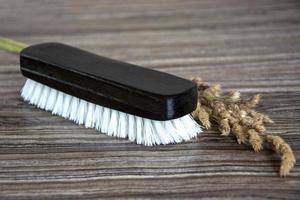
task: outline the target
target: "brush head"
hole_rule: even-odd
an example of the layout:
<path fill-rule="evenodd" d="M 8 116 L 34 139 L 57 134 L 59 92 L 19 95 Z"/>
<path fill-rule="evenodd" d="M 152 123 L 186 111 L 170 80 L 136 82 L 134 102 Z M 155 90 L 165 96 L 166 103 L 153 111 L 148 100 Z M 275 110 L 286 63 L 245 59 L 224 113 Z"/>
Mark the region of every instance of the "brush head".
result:
<path fill-rule="evenodd" d="M 41 109 L 51 112 L 55 115 L 61 116 L 74 122 L 77 124 L 81 124 L 88 128 L 93 128 L 110 136 L 121 138 L 127 138 L 131 141 L 134 141 L 138 144 L 143 144 L 147 146 L 157 145 L 161 144 L 178 143 L 189 140 L 195 137 L 201 132 L 201 128 L 189 114 L 179 118 L 171 120 L 161 121 L 153 120 L 136 116 L 126 113 L 98 105 L 70 95 L 37 82 L 30 79 L 27 79 L 25 84 L 21 91 L 21 95 L 25 101 Z"/>
<path fill-rule="evenodd" d="M 21 71 L 24 76 L 65 93 L 96 104 L 127 113 L 145 118 L 164 121 L 181 117 L 190 113 L 196 108 L 197 100 L 197 89 L 195 83 L 163 72 L 156 71 L 104 57 L 76 48 L 66 45 L 58 43 L 44 43 L 25 48 L 20 54 L 20 59 Z"/>

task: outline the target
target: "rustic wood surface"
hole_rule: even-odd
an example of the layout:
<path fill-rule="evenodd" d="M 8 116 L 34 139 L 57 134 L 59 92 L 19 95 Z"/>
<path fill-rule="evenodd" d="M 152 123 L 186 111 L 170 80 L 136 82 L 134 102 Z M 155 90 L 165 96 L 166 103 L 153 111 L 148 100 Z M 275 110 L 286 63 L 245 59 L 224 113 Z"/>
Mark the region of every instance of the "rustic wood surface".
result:
<path fill-rule="evenodd" d="M 77 46 L 96 53 L 145 66 L 187 78 L 198 74 L 210 83 L 221 83 L 225 90 L 238 89 L 248 96 L 254 93 L 263 93 L 263 98 L 258 110 L 268 113 L 277 123 L 269 127 L 269 132 L 279 134 L 291 145 L 295 152 L 296 158 L 300 159 L 300 1 L 294 1 L 183 1 L 179 0 L 173 1 L 122 1 L 70 0 L 64 1 L 0 0 L 0 36 L 8 37 L 32 44 L 49 41 L 58 41 Z M 18 93 L 25 80 L 20 73 L 18 63 L 18 56 L 0 51 L 0 199 L 34 199 L 147 198 L 171 198 L 262 199 L 266 198 L 279 199 L 300 199 L 300 168 L 298 163 L 288 178 L 279 178 L 278 173 L 280 162 L 279 157 L 267 149 L 258 154 L 251 151 L 249 147 L 237 144 L 232 137 L 222 138 L 216 130 L 205 131 L 198 138 L 183 144 L 152 147 L 145 147 L 123 140 L 112 138 L 90 129 L 86 129 L 71 122 L 37 109 L 23 102 Z"/>

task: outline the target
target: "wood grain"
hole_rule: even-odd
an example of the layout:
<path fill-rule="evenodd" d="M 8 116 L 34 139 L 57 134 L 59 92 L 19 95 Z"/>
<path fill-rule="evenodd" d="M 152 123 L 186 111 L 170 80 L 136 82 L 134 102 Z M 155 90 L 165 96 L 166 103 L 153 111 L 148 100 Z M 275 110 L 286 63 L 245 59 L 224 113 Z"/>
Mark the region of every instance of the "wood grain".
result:
<path fill-rule="evenodd" d="M 239 89 L 247 96 L 258 92 L 264 95 L 258 110 L 268 113 L 277 123 L 268 128 L 270 133 L 280 134 L 292 147 L 299 161 L 300 147 L 300 1 L 233 1 L 182 1 L 176 0 L 156 1 L 119 0 L 105 1 L 88 0 L 46 1 L 37 1 L 0 0 L 0 35 L 31 44 L 49 41 L 56 41 L 74 45 L 99 54 L 152 68 L 187 78 L 197 75 L 202 77 L 210 83 L 221 83 L 226 91 L 230 89 Z M 25 80 L 19 72 L 18 56 L 0 51 L 0 199 L 83 199 L 102 198 L 119 199 L 168 198 L 257 199 L 300 199 L 300 168 L 298 163 L 288 178 L 278 178 L 279 157 L 267 148 L 259 154 L 252 152 L 249 147 L 236 144 L 233 138 L 221 138 L 216 130 L 209 130 L 190 142 L 182 144 L 152 147 L 145 147 L 123 140 L 112 138 L 37 109 L 20 100 L 19 91 Z"/>

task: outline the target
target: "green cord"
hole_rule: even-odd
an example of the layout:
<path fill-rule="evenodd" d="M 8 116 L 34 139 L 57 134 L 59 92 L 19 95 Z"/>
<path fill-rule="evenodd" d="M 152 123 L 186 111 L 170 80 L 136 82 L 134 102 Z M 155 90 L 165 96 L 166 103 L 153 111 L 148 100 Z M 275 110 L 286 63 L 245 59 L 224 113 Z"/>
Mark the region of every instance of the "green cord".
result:
<path fill-rule="evenodd" d="M 13 53 L 20 53 L 22 49 L 25 49 L 23 48 L 27 47 L 27 45 L 23 43 L 10 39 L 6 38 L 1 38 L 0 36 L 0 49 Z"/>

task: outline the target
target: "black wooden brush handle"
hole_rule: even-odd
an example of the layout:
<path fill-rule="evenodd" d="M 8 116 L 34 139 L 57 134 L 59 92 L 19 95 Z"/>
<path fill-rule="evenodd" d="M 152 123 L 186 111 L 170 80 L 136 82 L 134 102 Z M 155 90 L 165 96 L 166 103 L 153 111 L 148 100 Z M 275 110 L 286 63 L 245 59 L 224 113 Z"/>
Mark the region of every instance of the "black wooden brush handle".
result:
<path fill-rule="evenodd" d="M 168 120 L 178 118 L 192 112 L 195 108 L 197 103 L 197 90 L 196 86 L 193 82 L 165 73 L 152 70 L 97 55 L 83 50 L 59 43 L 43 43 L 25 48 L 20 54 L 20 59 L 21 71 L 23 75 L 31 79 L 66 93 L 99 105 L 107 107 L 146 118 L 158 120 Z"/>

